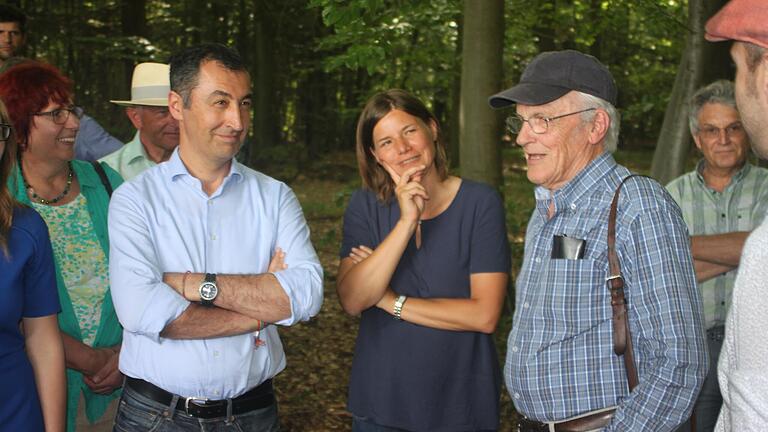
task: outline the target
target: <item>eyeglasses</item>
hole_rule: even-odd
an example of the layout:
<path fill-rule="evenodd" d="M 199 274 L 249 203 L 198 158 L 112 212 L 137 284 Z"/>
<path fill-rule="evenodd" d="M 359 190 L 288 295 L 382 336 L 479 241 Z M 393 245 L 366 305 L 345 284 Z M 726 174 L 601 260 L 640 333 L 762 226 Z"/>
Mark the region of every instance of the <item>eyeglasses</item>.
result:
<path fill-rule="evenodd" d="M 721 137 L 721 132 L 724 131 L 727 137 L 730 138 L 738 136 L 742 136 L 745 132 L 742 124 L 737 122 L 729 125 L 724 128 L 720 128 L 712 126 L 705 126 L 698 129 L 699 134 L 702 139 L 709 141 L 715 141 Z"/>
<path fill-rule="evenodd" d="M 586 109 L 552 117 L 534 116 L 528 119 L 525 118 L 517 114 L 514 114 L 506 118 L 506 124 L 507 128 L 511 134 L 518 134 L 522 129 L 524 121 L 528 123 L 532 131 L 537 134 L 543 134 L 547 132 L 549 127 L 549 123 L 557 119 L 585 112 L 596 110 L 596 108 L 588 108 Z"/>
<path fill-rule="evenodd" d="M 79 107 L 70 107 L 66 108 L 61 108 L 51 111 L 34 113 L 33 115 L 38 116 L 49 116 L 54 123 L 61 125 L 65 124 L 72 113 L 79 119 L 81 119 L 83 115 L 83 109 Z"/>
<path fill-rule="evenodd" d="M 0 141 L 7 141 L 9 138 L 13 128 L 12 126 L 13 125 L 0 123 Z"/>

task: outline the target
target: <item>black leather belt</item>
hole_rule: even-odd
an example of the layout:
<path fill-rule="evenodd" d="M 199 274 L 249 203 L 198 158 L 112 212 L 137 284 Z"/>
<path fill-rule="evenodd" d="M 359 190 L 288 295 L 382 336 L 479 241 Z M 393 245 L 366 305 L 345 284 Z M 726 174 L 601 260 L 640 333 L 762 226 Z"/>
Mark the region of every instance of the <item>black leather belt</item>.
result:
<path fill-rule="evenodd" d="M 575 419 L 565 421 L 553 424 L 555 432 L 581 432 L 594 430 L 603 428 L 609 424 L 614 413 L 615 409 L 604 411 Z M 549 432 L 549 426 L 545 423 L 529 419 L 522 416 L 518 420 L 518 432 Z"/>
<path fill-rule="evenodd" d="M 200 398 L 179 396 L 175 409 L 193 417 L 207 419 L 227 416 L 227 406 L 231 400 L 232 408 L 231 414 L 236 415 L 271 406 L 275 403 L 275 398 L 271 378 L 251 390 L 233 399 L 209 400 Z M 141 379 L 126 377 L 125 386 L 137 393 L 160 404 L 169 406 L 175 395 Z"/>

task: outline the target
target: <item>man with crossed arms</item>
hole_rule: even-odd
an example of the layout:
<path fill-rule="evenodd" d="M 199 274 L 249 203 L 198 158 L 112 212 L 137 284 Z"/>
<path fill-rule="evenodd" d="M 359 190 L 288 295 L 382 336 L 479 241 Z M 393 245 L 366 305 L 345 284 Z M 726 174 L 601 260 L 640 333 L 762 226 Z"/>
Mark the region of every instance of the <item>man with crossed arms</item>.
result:
<path fill-rule="evenodd" d="M 309 238 L 309 230 L 295 195 L 286 185 L 240 164 L 234 159 L 248 131 L 252 95 L 250 77 L 239 55 L 224 45 L 206 44 L 184 50 L 170 59 L 171 90 L 167 107 L 179 123 L 180 143 L 168 162 L 148 169 L 114 192 L 109 213 L 111 283 L 116 312 L 125 330 L 119 366 L 127 380 L 115 424 L 118 430 L 148 430 L 157 426 L 162 431 L 199 430 L 236 425 L 243 430 L 275 431 L 279 428 L 272 378 L 285 367 L 285 357 L 275 324 L 288 326 L 316 315 L 322 303 L 322 270 Z M 287 269 L 272 273 L 267 271 L 270 258 L 279 248 L 285 249 Z"/>

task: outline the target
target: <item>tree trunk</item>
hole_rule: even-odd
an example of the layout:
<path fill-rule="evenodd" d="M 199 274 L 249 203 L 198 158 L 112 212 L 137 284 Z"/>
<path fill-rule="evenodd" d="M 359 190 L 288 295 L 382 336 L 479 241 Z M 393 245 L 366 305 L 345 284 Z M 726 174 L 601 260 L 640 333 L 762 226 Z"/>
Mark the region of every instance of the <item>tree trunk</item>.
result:
<path fill-rule="evenodd" d="M 450 95 L 449 122 L 448 148 L 447 150 L 451 168 L 458 168 L 460 165 L 460 132 L 461 76 L 460 74 L 456 74 L 451 83 Z M 463 16 L 460 15 L 457 19 L 457 33 L 456 54 L 457 58 L 461 58 L 463 34 Z"/>
<path fill-rule="evenodd" d="M 688 27 L 690 31 L 686 39 L 686 44 L 682 54 L 680 63 L 655 150 L 651 170 L 651 175 L 664 185 L 683 173 L 690 148 L 691 138 L 688 123 L 688 117 L 690 106 L 690 99 L 703 82 L 705 65 L 712 63 L 708 60 L 714 52 L 712 45 L 706 42 L 704 38 L 704 26 L 707 20 L 719 7 L 721 0 L 689 0 L 688 9 Z"/>
<path fill-rule="evenodd" d="M 708 60 L 704 69 L 703 82 L 708 84 L 719 79 L 726 79 L 733 80 L 735 76 L 735 68 L 730 56 L 731 41 L 727 41 L 720 43 L 706 43 L 705 46 L 706 57 Z M 726 4 L 729 0 L 712 0 L 705 3 L 706 8 L 705 13 L 707 17 L 711 17 Z"/>
<path fill-rule="evenodd" d="M 146 0 L 123 0 L 121 4 L 121 28 L 123 36 L 136 36 L 147 37 Z M 123 78 L 116 87 L 120 89 L 118 93 L 111 94 L 120 94 L 121 98 L 130 99 L 129 91 L 134 65 L 134 59 L 127 59 L 123 61 L 122 72 L 116 76 L 123 76 Z"/>
<path fill-rule="evenodd" d="M 253 141 L 250 147 L 249 161 L 251 166 L 256 166 L 259 158 L 259 149 L 269 148 L 277 144 L 277 117 L 278 107 L 274 102 L 274 58 L 272 50 L 274 35 L 274 29 L 270 20 L 267 2 L 263 0 L 256 0 L 254 4 L 256 15 L 254 23 L 253 53 L 255 68 L 253 80 L 253 107 L 254 111 L 253 132 Z"/>
<path fill-rule="evenodd" d="M 466 178 L 482 181 L 498 187 L 502 182 L 500 150 L 499 146 L 501 129 L 500 114 L 490 108 L 487 101 L 489 96 L 499 91 L 501 85 L 504 32 L 504 0 L 464 1 L 464 16 L 460 116 L 460 147 L 461 175 Z"/>

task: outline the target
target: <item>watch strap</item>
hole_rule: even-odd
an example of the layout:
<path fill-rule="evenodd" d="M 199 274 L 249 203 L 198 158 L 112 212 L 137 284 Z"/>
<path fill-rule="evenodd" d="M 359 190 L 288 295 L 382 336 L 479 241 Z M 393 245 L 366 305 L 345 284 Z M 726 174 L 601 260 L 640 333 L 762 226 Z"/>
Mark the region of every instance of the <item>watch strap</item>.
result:
<path fill-rule="evenodd" d="M 393 313 L 394 316 L 396 320 L 402 320 L 401 316 L 402 310 L 404 304 L 407 300 L 409 298 L 404 295 L 400 295 L 396 300 L 394 304 Z"/>
<path fill-rule="evenodd" d="M 216 284 L 216 273 L 206 273 L 205 275 L 204 282 L 200 286 L 200 305 L 210 307 L 214 306 L 215 299 L 218 294 L 218 288 Z M 202 287 L 207 284 L 213 284 L 216 290 L 216 293 L 212 299 L 207 299 L 203 297 L 202 292 Z"/>

